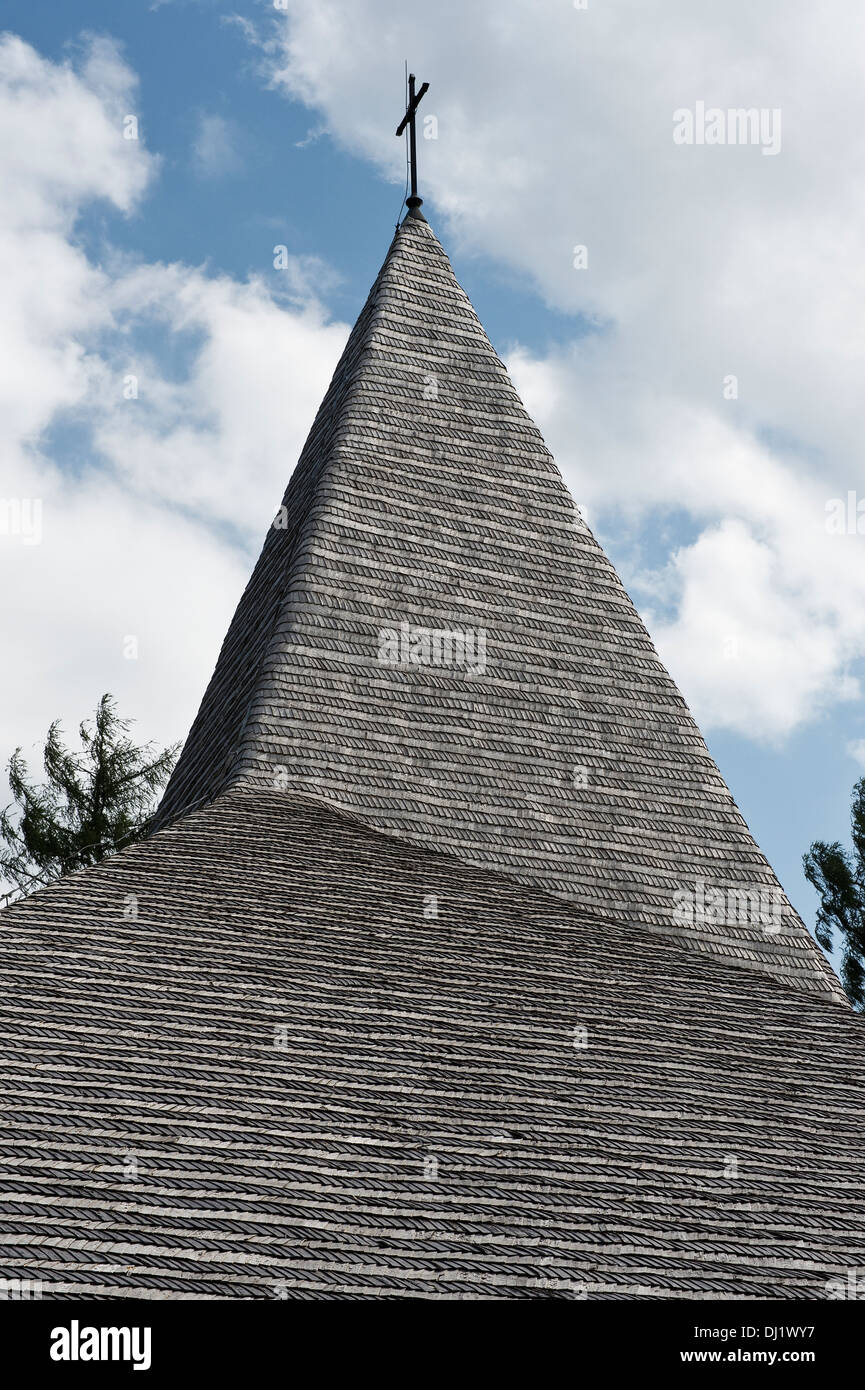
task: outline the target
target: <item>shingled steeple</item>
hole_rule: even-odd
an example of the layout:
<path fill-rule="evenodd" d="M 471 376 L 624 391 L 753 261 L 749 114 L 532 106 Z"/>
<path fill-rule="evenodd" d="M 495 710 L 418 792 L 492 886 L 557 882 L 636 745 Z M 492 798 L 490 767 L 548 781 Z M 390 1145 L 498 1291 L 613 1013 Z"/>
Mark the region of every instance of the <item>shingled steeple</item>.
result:
<path fill-rule="evenodd" d="M 636 923 L 799 988 L 843 998 L 833 974 L 779 888 L 615 571 L 582 519 L 428 222 L 411 211 L 400 226 L 334 375 L 225 641 L 209 687 L 159 812 L 159 826 L 239 785 L 265 793 L 282 788 L 327 805 L 377 830 L 454 856 L 569 901 L 595 918 Z"/>

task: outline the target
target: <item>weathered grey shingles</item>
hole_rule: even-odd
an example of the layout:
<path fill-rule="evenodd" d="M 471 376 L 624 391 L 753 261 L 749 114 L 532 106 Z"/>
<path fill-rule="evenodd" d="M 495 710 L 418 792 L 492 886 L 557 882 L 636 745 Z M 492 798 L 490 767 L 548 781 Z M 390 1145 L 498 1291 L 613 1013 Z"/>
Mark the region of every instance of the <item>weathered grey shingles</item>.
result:
<path fill-rule="evenodd" d="M 777 879 L 755 845 L 677 689 L 662 666 L 614 570 L 579 517 L 535 425 L 530 421 L 428 224 L 409 216 L 398 232 L 349 343 L 286 494 L 281 528 L 270 531 L 165 801 L 162 823 L 239 781 L 264 788 L 287 782 L 380 828 L 561 895 L 596 913 L 682 935 L 672 920 L 674 892 L 703 880 L 722 889 L 777 889 Z M 799 986 L 840 998 L 839 985 L 785 898 L 782 931 L 769 935 L 755 924 L 698 925 L 683 939 Z M 471 678 L 459 669 L 392 670 L 377 662 L 378 630 L 404 620 L 429 627 L 479 627 L 487 630 L 488 670 Z M 576 766 L 586 767 L 587 786 L 574 787 Z"/>
<path fill-rule="evenodd" d="M 671 891 L 701 875 L 713 884 L 776 884 L 610 565 L 574 513 L 559 476 L 425 222 L 403 225 L 352 336 L 230 631 L 152 839 L 6 910 L 2 918 L 2 1276 L 42 1280 L 52 1296 L 241 1297 L 410 1294 L 431 1297 L 823 1297 L 826 1280 L 865 1262 L 861 1188 L 863 1036 L 791 908 L 778 937 L 733 927 L 672 940 Z M 482 625 L 489 633 L 489 672 L 387 671 L 374 661 L 378 627 L 404 618 L 430 626 Z M 573 763 L 588 764 L 589 786 L 573 787 Z"/>
<path fill-rule="evenodd" d="M 51 1296 L 387 1296 L 563 1296 L 822 1297 L 826 1280 L 865 1263 L 865 1205 L 861 1193 L 863 1028 L 849 1011 L 621 923 L 591 920 L 577 908 L 277 792 L 238 789 L 99 867 L 72 877 L 3 913 L 0 1032 L 3 1054 L 1 1275 L 42 1280 Z M 140 1164 L 137 1179 L 122 1176 L 130 1155 Z"/>

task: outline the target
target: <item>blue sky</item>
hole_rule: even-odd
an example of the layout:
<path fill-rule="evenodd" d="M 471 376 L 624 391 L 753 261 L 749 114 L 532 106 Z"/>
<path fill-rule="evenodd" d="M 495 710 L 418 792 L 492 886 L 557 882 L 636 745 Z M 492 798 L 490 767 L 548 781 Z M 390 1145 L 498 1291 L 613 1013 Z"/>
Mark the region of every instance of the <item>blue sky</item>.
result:
<path fill-rule="evenodd" d="M 180 424 L 198 388 L 235 368 L 208 364 L 206 347 L 233 312 L 278 356 L 280 305 L 293 316 L 297 356 L 272 369 L 285 394 L 286 453 L 224 482 L 244 496 L 233 511 L 219 502 L 219 449 L 211 477 L 146 500 L 135 523 L 118 486 L 116 535 L 188 549 L 191 580 L 182 582 L 190 614 L 210 599 L 211 615 L 170 669 L 184 668 L 172 704 L 169 666 L 159 670 L 160 702 L 144 709 L 157 668 L 131 673 L 86 632 L 76 638 L 89 672 L 64 688 L 70 726 L 107 687 L 142 709 L 143 730 L 162 739 L 182 737 L 215 657 L 219 634 L 257 551 L 261 529 L 280 494 L 345 330 L 355 317 L 383 258 L 400 208 L 402 150 L 392 134 L 401 113 L 403 56 L 431 81 L 430 108 L 441 116 L 441 138 L 420 150 L 426 208 L 472 301 L 631 592 L 704 729 L 709 745 L 751 828 L 810 927 L 816 898 L 801 875 L 800 858 L 813 837 L 847 839 L 850 787 L 863 770 L 863 635 L 852 577 L 862 568 L 861 536 L 839 538 L 837 575 L 804 560 L 823 500 L 864 484 L 858 450 L 861 286 L 852 230 L 861 214 L 836 136 L 814 134 L 823 96 L 843 115 L 856 83 L 838 70 L 846 34 L 816 38 L 805 5 L 769 5 L 760 20 L 736 2 L 725 17 L 681 18 L 681 67 L 666 69 L 647 7 L 620 6 L 631 29 L 647 24 L 645 43 L 621 43 L 597 21 L 544 2 L 530 30 L 518 5 L 444 6 L 437 26 L 425 6 L 327 1 L 310 9 L 212 0 L 80 0 L 74 5 L 7 0 L 2 23 L 48 63 L 80 69 L 94 34 L 114 41 L 140 123 L 139 184 L 124 193 L 122 172 L 82 186 L 66 227 L 51 230 L 86 261 L 74 270 L 85 290 L 91 270 L 107 275 L 119 306 L 108 323 L 68 325 L 69 340 L 87 343 L 86 384 L 73 382 L 26 418 L 21 437 L 70 480 L 93 475 L 94 458 L 134 496 L 143 466 L 113 456 L 119 434 L 109 417 L 92 424 L 111 354 L 152 364 L 152 440 L 173 439 L 165 476 L 180 460 Z M 644 147 L 647 127 L 702 94 L 786 109 L 785 146 L 775 160 L 751 151 L 676 151 L 668 134 Z M 41 698 L 11 700 L 2 739 L 31 746 L 60 707 L 61 662 L 52 667 L 43 649 L 62 640 L 32 617 L 23 641 L 34 660 Z M 717 643 L 727 624 L 760 659 L 722 664 Z M 718 382 L 741 361 L 742 400 L 723 406 Z M 581 281 L 568 264 L 573 244 L 587 240 L 594 273 Z M 294 269 L 290 289 L 272 264 L 274 244 L 287 246 Z M 754 493 L 742 507 L 724 479 L 739 470 Z M 730 78 L 702 58 L 711 38 L 727 56 Z M 807 53 L 814 86 L 797 103 L 795 78 Z M 736 56 L 756 52 L 749 90 L 743 91 Z M 743 585 L 733 612 L 719 611 L 733 576 Z M 201 397 L 202 429 L 220 412 L 220 400 Z M 562 46 L 557 26 L 595 25 Z M 701 649 L 706 594 L 715 636 Z M 813 640 L 816 677 L 796 663 Z M 128 621 L 147 627 L 137 589 Z M 313 341 L 315 364 L 296 385 Z M 798 338 L 783 316 L 792 301 Z M 785 45 L 771 44 L 785 17 Z"/>

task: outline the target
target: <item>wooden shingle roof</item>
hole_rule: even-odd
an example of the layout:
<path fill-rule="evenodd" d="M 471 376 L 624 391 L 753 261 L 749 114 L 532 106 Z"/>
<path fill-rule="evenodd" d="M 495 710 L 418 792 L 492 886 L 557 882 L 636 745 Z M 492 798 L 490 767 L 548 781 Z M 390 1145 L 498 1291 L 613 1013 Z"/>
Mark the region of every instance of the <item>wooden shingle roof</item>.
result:
<path fill-rule="evenodd" d="M 341 360 L 237 613 L 150 838 L 8 907 L 0 918 L 0 1278 L 40 1281 L 46 1297 L 825 1298 L 827 1282 L 865 1265 L 865 1209 L 861 1181 L 865 1031 L 800 920 L 783 897 L 777 920 L 676 917 L 677 892 L 781 892 L 615 572 L 580 517 L 427 222 L 412 215 L 401 226 Z M 438 660 L 402 661 L 401 633 L 484 632 L 485 660 Z M 383 659 L 388 632 L 397 634 L 398 662 Z"/>
<path fill-rule="evenodd" d="M 865 1265 L 865 1203 L 861 1180 L 865 1027 L 849 1010 L 631 925 L 587 918 L 570 903 L 393 837 L 288 794 L 237 788 L 143 843 L 34 895 L 3 913 L 0 1263 L 2 1277 L 42 1281 L 45 1297 L 555 1297 L 825 1298 L 827 1282 Z"/>

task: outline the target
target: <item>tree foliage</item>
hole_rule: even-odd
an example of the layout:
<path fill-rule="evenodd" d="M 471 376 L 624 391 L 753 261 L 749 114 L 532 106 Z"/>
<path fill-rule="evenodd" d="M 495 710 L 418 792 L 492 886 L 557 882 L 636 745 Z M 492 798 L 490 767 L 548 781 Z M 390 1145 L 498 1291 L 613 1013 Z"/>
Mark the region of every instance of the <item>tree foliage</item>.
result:
<path fill-rule="evenodd" d="M 132 721 L 119 718 L 113 696 L 104 694 L 97 705 L 94 719 L 78 726 L 82 750 L 77 755 L 64 746 L 59 719 L 50 725 L 43 752 L 45 783 L 31 783 L 20 746 L 8 761 L 8 777 L 14 800 L 0 815 L 0 875 L 25 893 L 78 868 L 95 863 L 145 834 L 148 822 L 176 761 L 179 744 L 157 752 L 152 745 L 138 746 L 126 736 Z"/>
<path fill-rule="evenodd" d="M 865 1010 L 865 776 L 854 786 L 851 810 L 853 852 L 848 851 L 838 842 L 815 841 L 802 859 L 806 876 L 821 896 L 815 935 L 826 951 L 834 948 L 836 931 L 840 939 L 842 984 L 857 1010 Z"/>

